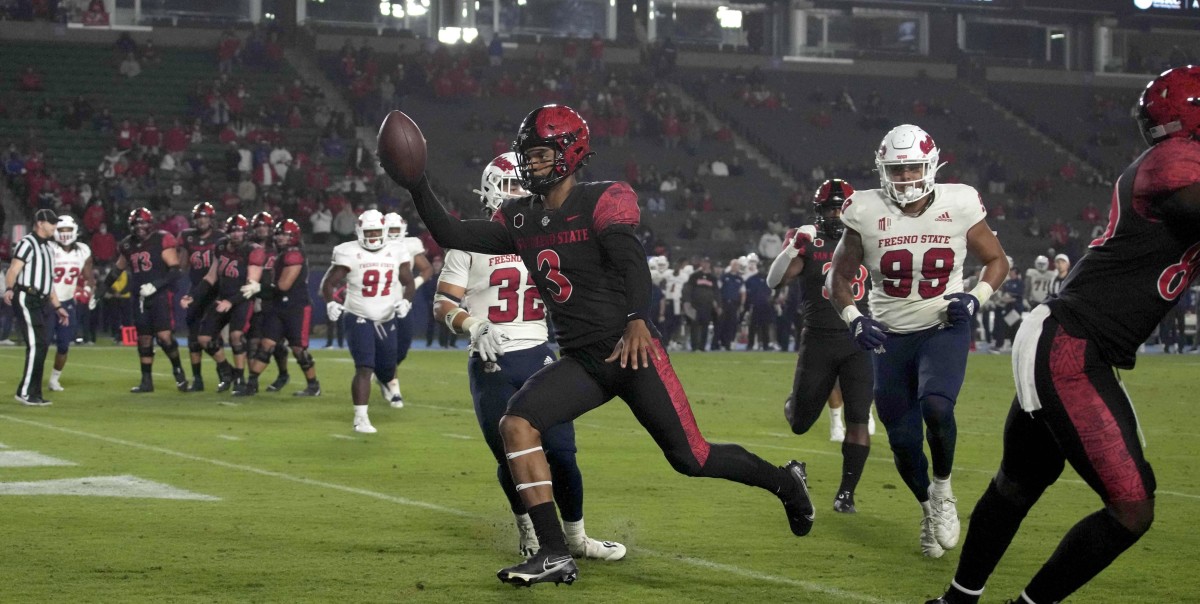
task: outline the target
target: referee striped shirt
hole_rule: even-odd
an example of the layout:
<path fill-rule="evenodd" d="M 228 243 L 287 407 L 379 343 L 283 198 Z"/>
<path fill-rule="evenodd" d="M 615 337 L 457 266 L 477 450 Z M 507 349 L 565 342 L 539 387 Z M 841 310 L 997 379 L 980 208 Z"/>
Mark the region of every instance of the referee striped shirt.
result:
<path fill-rule="evenodd" d="M 42 297 L 48 297 L 52 291 L 54 262 L 49 239 L 43 240 L 31 232 L 25 236 L 18 242 L 14 252 L 14 258 L 22 261 L 23 265 L 16 281 L 16 290 L 20 291 L 33 292 Z"/>

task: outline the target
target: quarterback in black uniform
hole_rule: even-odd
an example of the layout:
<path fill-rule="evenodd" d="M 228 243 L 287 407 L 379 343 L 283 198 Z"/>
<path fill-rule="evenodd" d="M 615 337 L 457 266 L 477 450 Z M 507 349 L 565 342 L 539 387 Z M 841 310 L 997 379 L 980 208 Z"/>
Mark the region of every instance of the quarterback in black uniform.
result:
<path fill-rule="evenodd" d="M 1013 364 L 1017 393 L 1005 424 L 1001 467 L 974 509 L 956 576 L 945 594 L 928 604 L 975 604 L 987 580 L 1019 529 L 1021 522 L 1045 489 L 1055 482 L 1068 462 L 1101 498 L 1105 507 L 1084 518 L 1068 531 L 1053 554 L 1014 602 L 1058 603 L 1080 588 L 1139 540 L 1153 522 L 1156 479 L 1140 444 L 1133 406 L 1112 368 L 1133 369 L 1137 351 L 1200 273 L 1200 66 L 1185 66 L 1164 72 L 1144 90 L 1138 107 L 1141 130 L 1150 147 L 1116 179 L 1107 228 L 1068 276 L 1057 298 L 1036 307 L 1023 322 L 1013 342 Z"/>
<path fill-rule="evenodd" d="M 842 445 L 843 475 L 833 506 L 836 512 L 852 513 L 856 511 L 853 495 L 869 454 L 870 440 L 868 425 L 873 394 L 873 367 L 869 351 L 860 350 L 848 336 L 847 327 L 831 303 L 825 284 L 835 248 L 844 231 L 840 216 L 841 206 L 853 193 L 851 186 L 840 178 L 824 181 L 814 197 L 815 225 L 789 230 L 783 251 L 774 261 L 767 276 L 767 285 L 778 287 L 798 276 L 800 280 L 803 328 L 799 337 L 799 353 L 791 392 L 785 404 L 785 416 L 795 434 L 805 434 L 820 415 L 836 385 L 840 384 L 844 405 L 846 432 Z M 860 267 L 859 278 L 852 285 L 857 307 L 866 315 L 869 288 L 867 268 Z"/>
<path fill-rule="evenodd" d="M 553 499 L 551 473 L 541 444 L 541 433 L 620 396 L 625 401 L 676 470 L 690 476 L 719 477 L 766 489 L 782 499 L 793 533 L 804 536 L 811 528 L 814 511 L 807 493 L 803 465 L 795 461 L 780 469 L 734 444 L 710 444 L 699 432 L 689 403 L 660 340 L 646 319 L 652 286 L 644 251 L 633 230 L 640 218 L 635 192 L 624 182 L 576 183 L 575 173 L 591 156 L 588 126 L 573 109 L 552 104 L 533 111 L 523 120 L 513 144 L 523 187 L 533 195 L 506 201 L 490 220 L 456 220 L 440 205 L 426 177 L 415 183 L 401 182 L 413 194 L 415 205 L 436 241 L 444 248 L 492 254 L 519 254 L 553 316 L 562 357 L 530 378 L 512 399 L 500 426 L 512 475 L 535 527 L 541 548 L 533 558 L 498 572 L 500 580 L 518 585 L 574 581 L 578 571 L 566 545 Z"/>
<path fill-rule="evenodd" d="M 153 392 L 152 371 L 155 338 L 171 362 L 177 389 L 187 391 L 188 383 L 179 358 L 178 345 L 173 334 L 173 297 L 170 288 L 181 274 L 175 239 L 169 232 L 153 229 L 153 214 L 144 206 L 131 211 L 128 220 L 130 234 L 120 242 L 115 268 L 106 279 L 102 291 L 108 292 L 123 270 L 129 273 L 129 291 L 136 294 L 130 299 L 134 306 L 133 314 L 138 336 L 138 351 L 141 367 L 141 383 L 130 392 L 143 393 Z"/>
<path fill-rule="evenodd" d="M 216 209 L 211 203 L 203 202 L 194 206 L 192 213 L 193 227 L 182 232 L 177 242 L 177 255 L 188 267 L 189 283 L 194 286 L 208 273 L 216 255 L 216 249 L 224 243 L 225 235 L 212 227 Z M 187 309 L 186 320 L 188 331 L 188 346 L 193 375 L 190 391 L 204 391 L 204 386 L 201 370 L 203 348 L 199 340 L 199 330 L 204 311 L 212 302 L 211 295 L 208 300 L 195 300 Z"/>

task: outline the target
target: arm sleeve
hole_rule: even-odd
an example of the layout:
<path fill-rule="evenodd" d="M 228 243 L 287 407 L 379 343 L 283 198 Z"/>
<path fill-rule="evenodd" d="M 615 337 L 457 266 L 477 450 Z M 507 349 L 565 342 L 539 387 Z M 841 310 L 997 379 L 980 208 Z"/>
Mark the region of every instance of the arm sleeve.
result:
<path fill-rule="evenodd" d="M 463 221 L 455 218 L 448 213 L 437 198 L 431 187 L 427 175 L 411 191 L 416 210 L 440 247 L 491 254 L 513 253 L 517 251 L 508 233 L 506 225 L 499 221 L 469 220 Z"/>
<path fill-rule="evenodd" d="M 626 296 L 625 311 L 628 319 L 640 318 L 646 319 L 650 304 L 652 288 L 649 269 L 643 248 L 633 231 L 633 227 L 626 224 L 616 224 L 600 233 L 600 244 L 613 263 L 622 274 Z"/>
<path fill-rule="evenodd" d="M 182 275 L 182 270 L 177 266 L 169 267 L 163 277 L 153 283 L 156 289 L 162 289 L 171 285 Z"/>
<path fill-rule="evenodd" d="M 767 285 L 774 289 L 779 287 L 782 283 L 784 277 L 793 259 L 786 255 L 781 253 L 773 261 L 766 278 Z"/>

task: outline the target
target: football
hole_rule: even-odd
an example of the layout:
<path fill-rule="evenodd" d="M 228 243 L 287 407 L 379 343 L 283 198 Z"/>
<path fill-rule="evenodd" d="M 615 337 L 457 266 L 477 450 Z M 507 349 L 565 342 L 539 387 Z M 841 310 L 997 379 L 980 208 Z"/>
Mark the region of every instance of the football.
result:
<path fill-rule="evenodd" d="M 377 146 L 380 165 L 391 178 L 402 186 L 408 187 L 417 184 L 425 171 L 427 159 L 427 150 L 425 138 L 419 128 L 412 119 L 401 111 L 393 110 L 383 120 L 377 138 Z"/>

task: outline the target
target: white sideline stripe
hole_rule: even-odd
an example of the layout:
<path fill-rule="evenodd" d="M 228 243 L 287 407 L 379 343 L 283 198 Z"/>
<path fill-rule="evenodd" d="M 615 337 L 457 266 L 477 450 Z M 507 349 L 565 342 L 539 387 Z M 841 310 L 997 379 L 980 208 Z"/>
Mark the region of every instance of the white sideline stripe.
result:
<path fill-rule="evenodd" d="M 0 419 L 68 434 L 157 453 L 188 460 L 259 475 L 276 478 L 310 486 L 315 486 L 352 494 L 356 494 L 408 506 L 417 507 L 463 517 L 478 518 L 473 514 L 452 508 L 371 491 L 244 465 L 199 456 L 150 445 L 62 427 L 51 424 L 0 414 Z"/>
<path fill-rule="evenodd" d="M 470 436 L 457 434 L 448 433 L 444 433 L 442 436 L 454 439 L 467 440 L 474 440 L 474 438 Z"/>
<path fill-rule="evenodd" d="M 0 414 L 0 419 L 26 425 L 143 450 L 220 467 L 289 481 L 308 486 L 320 487 L 346 493 L 360 495 L 397 504 L 425 509 L 477 520 L 491 520 L 491 515 L 482 515 L 435 504 L 292 475 L 203 457 L 159 447 L 58 426 L 46 423 L 13 417 L 5 414 Z M 677 561 L 701 568 L 720 571 L 738 576 L 798 587 L 805 590 L 871 603 L 893 604 L 889 601 L 817 583 L 797 580 L 698 558 L 640 550 L 650 556 Z"/>
<path fill-rule="evenodd" d="M 347 440 L 357 440 L 355 437 L 343 434 L 335 434 L 329 434 L 333 438 Z"/>
<path fill-rule="evenodd" d="M 0 444 L 0 449 L 6 449 L 8 448 L 5 444 L 1 443 Z"/>
<path fill-rule="evenodd" d="M 239 441 L 244 440 L 240 437 L 234 436 L 232 435 L 221 434 L 217 435 L 217 439 L 218 438 L 231 441 Z"/>
<path fill-rule="evenodd" d="M 73 462 L 56 458 L 33 451 L 9 450 L 5 451 L 0 451 L 0 468 L 29 467 L 64 466 L 73 466 L 78 465 Z"/>
<path fill-rule="evenodd" d="M 638 548 L 636 554 L 678 562 L 705 569 L 721 571 L 746 578 L 797 587 L 808 591 L 832 596 L 842 600 L 850 600 L 875 604 L 888 604 L 894 601 L 879 598 L 813 582 L 787 578 L 751 570 L 731 565 L 715 562 L 700 558 L 664 553 Z"/>
<path fill-rule="evenodd" d="M 55 495 L 101 497 L 140 498 L 209 501 L 220 501 L 219 497 L 193 492 L 130 475 L 119 476 L 98 476 L 24 482 L 0 482 L 0 495 L 10 496 Z"/>

